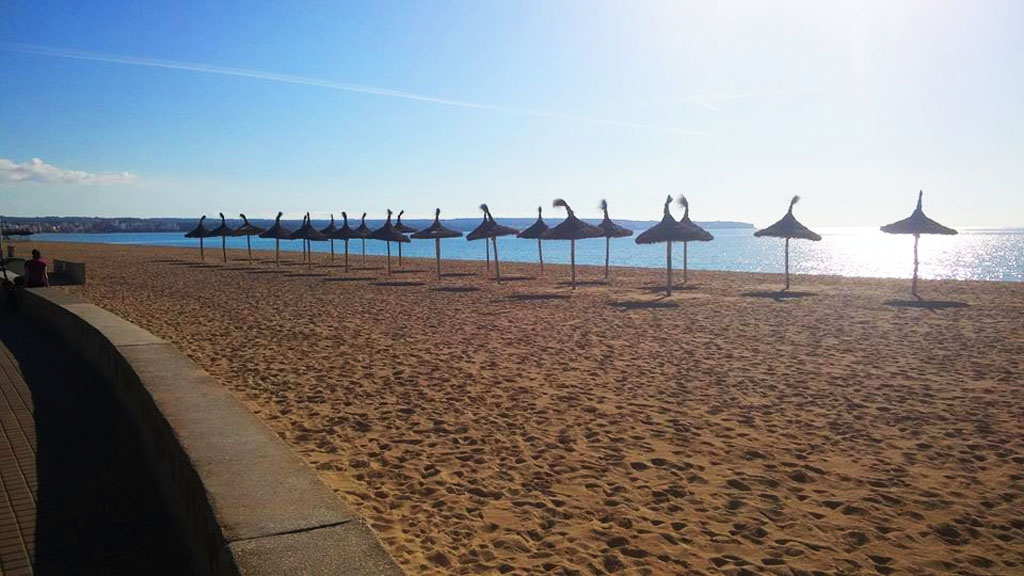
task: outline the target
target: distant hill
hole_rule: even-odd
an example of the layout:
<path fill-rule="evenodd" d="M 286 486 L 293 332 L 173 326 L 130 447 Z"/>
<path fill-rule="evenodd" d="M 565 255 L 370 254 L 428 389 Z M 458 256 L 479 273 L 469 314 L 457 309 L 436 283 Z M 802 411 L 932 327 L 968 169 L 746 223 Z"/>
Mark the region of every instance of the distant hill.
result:
<path fill-rule="evenodd" d="M 198 218 L 158 218 L 54 217 L 3 217 L 4 226 L 26 228 L 38 233 L 129 233 L 186 232 L 196 226 Z M 467 232 L 473 229 L 481 222 L 481 218 L 442 219 L 444 225 L 457 230 Z M 745 229 L 754 228 L 750 223 L 726 221 L 696 222 L 705 228 L 714 229 L 738 228 Z M 497 218 L 500 223 L 514 228 L 523 229 L 533 224 L 537 218 Z M 616 223 L 632 230 L 642 231 L 654 225 L 657 221 L 640 221 L 615 219 Z M 424 219 L 403 219 L 403 223 L 418 228 L 429 226 L 432 220 Z M 251 219 L 250 222 L 258 226 L 267 227 L 273 224 L 273 219 Z M 295 229 L 301 224 L 301 220 L 281 220 L 289 229 Z M 219 217 L 207 217 L 206 226 L 211 229 L 219 225 Z M 367 219 L 367 226 L 378 227 L 384 222 L 380 219 Z M 562 216 L 545 218 L 551 226 L 561 221 Z M 313 220 L 314 225 L 321 228 L 328 224 L 328 220 Z M 241 224 L 241 220 L 228 218 L 228 225 L 235 227 Z M 359 218 L 349 219 L 352 226 L 358 225 Z M 600 219 L 582 219 L 593 224 L 599 223 Z M 340 226 L 340 218 L 336 221 Z"/>

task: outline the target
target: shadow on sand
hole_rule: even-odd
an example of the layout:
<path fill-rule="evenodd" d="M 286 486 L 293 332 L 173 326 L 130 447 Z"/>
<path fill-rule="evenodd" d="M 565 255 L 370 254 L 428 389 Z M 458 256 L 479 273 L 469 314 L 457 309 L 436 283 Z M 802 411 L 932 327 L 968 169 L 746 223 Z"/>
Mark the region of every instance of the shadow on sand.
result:
<path fill-rule="evenodd" d="M 191 262 L 183 261 L 181 262 L 168 263 L 171 266 L 193 268 L 218 268 L 221 267 L 217 264 L 199 262 Z"/>
<path fill-rule="evenodd" d="M 384 281 L 382 282 L 374 282 L 373 285 L 383 287 L 413 287 L 422 286 L 425 284 L 422 282 L 410 281 Z"/>
<path fill-rule="evenodd" d="M 380 266 L 375 267 L 371 266 L 351 266 L 350 269 L 352 271 L 379 271 L 385 268 Z"/>
<path fill-rule="evenodd" d="M 179 259 L 167 258 L 163 258 L 161 259 L 153 259 L 144 261 L 147 263 L 172 263 L 183 262 Z"/>
<path fill-rule="evenodd" d="M 661 299 L 652 301 L 612 301 L 607 304 L 612 307 L 622 310 L 643 309 L 658 309 L 679 308 L 678 303 Z"/>
<path fill-rule="evenodd" d="M 272 269 L 251 269 L 243 270 L 244 273 L 249 274 L 281 274 L 286 271 L 276 268 Z"/>
<path fill-rule="evenodd" d="M 454 272 L 447 273 L 442 273 L 442 277 L 467 277 L 478 276 L 474 273 Z"/>
<path fill-rule="evenodd" d="M 503 276 L 500 278 L 500 282 L 516 282 L 536 280 L 534 277 L 526 276 Z M 488 279 L 493 281 L 497 281 L 493 276 L 488 278 Z"/>
<path fill-rule="evenodd" d="M 574 284 L 578 287 L 585 286 L 606 286 L 610 285 L 610 282 L 605 280 L 589 280 L 587 281 L 578 281 Z M 572 281 L 562 281 L 557 283 L 558 286 L 565 287 L 572 287 Z"/>
<path fill-rule="evenodd" d="M 509 300 L 522 301 L 532 301 L 555 300 L 563 300 L 571 298 L 570 294 L 538 293 L 534 293 L 532 294 L 516 294 L 509 296 Z"/>
<path fill-rule="evenodd" d="M 334 276 L 330 277 L 324 277 L 323 280 L 325 282 L 351 282 L 368 281 L 375 279 L 371 277 L 365 277 L 345 276 L 343 277 Z"/>
<path fill-rule="evenodd" d="M 672 287 L 673 292 L 678 291 L 691 291 L 700 289 L 701 285 L 689 283 L 687 284 L 674 284 Z M 649 285 L 644 287 L 643 290 L 648 293 L 655 294 L 659 293 L 664 294 L 666 289 L 664 284 L 659 285 Z"/>
<path fill-rule="evenodd" d="M 297 273 L 286 273 L 282 276 L 290 278 L 307 278 L 322 277 L 326 274 L 322 272 L 309 272 L 301 273 L 295 272 Z"/>
<path fill-rule="evenodd" d="M 894 307 L 905 308 L 916 308 L 934 311 L 944 309 L 966 308 L 970 305 L 964 302 L 952 301 L 941 301 L 918 299 L 913 300 L 890 300 L 885 302 L 885 305 Z"/>
<path fill-rule="evenodd" d="M 431 290 L 437 292 L 460 293 L 467 293 L 480 291 L 480 288 L 476 287 L 466 286 L 444 286 L 440 287 L 434 288 Z"/>
<path fill-rule="evenodd" d="M 396 269 L 392 270 L 392 274 L 409 274 L 422 273 L 426 271 L 422 269 Z"/>
<path fill-rule="evenodd" d="M 812 292 L 790 291 L 781 290 L 779 291 L 760 291 L 744 292 L 741 296 L 755 298 L 763 298 L 772 299 L 778 302 L 790 299 L 797 299 L 817 296 L 817 294 Z"/>

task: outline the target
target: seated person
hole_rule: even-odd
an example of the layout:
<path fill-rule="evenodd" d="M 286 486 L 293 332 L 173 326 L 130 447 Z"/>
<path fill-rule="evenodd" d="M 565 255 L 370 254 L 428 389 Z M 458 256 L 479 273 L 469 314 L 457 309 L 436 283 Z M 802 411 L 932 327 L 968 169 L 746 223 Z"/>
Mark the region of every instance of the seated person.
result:
<path fill-rule="evenodd" d="M 42 259 L 39 250 L 33 248 L 32 253 L 32 259 L 25 262 L 26 281 L 25 286 L 29 288 L 36 287 L 49 287 L 49 280 L 47 270 L 48 262 Z"/>

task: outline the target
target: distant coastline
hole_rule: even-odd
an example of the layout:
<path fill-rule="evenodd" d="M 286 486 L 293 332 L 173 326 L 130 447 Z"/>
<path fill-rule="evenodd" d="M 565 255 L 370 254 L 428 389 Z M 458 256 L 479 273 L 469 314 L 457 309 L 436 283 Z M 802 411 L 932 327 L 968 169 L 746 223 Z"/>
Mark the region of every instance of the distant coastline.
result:
<path fill-rule="evenodd" d="M 194 228 L 199 218 L 144 218 L 122 217 L 3 217 L 4 226 L 24 228 L 36 233 L 138 233 L 185 232 Z M 710 229 L 754 229 L 753 224 L 733 221 L 710 221 L 697 224 Z M 442 219 L 446 225 L 457 230 L 470 231 L 480 223 L 479 218 Z M 617 223 L 632 230 L 644 230 L 654 225 L 657 221 L 616 220 Z M 503 224 L 522 229 L 532 224 L 537 218 L 497 218 Z M 405 219 L 406 223 L 417 228 L 429 226 L 431 219 Z M 272 219 L 255 219 L 249 219 L 255 225 L 266 227 L 273 223 Z M 301 220 L 281 220 L 288 227 L 293 229 L 301 225 Z M 208 215 L 207 224 L 213 227 L 219 224 L 217 214 Z M 557 223 L 564 217 L 560 214 L 554 214 L 545 219 L 551 224 Z M 377 226 L 383 223 L 382 219 L 367 219 L 368 226 Z M 321 227 L 328 225 L 328 220 L 313 220 L 314 226 Z M 240 225 L 242 220 L 228 218 L 228 224 L 233 227 Z M 601 219 L 583 219 L 596 225 Z M 350 220 L 358 224 L 358 216 Z"/>

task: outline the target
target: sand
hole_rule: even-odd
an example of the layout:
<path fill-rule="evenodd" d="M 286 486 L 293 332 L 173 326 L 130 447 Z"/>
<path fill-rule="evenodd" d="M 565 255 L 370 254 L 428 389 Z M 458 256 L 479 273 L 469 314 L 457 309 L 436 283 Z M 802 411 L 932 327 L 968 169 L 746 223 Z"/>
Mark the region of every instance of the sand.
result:
<path fill-rule="evenodd" d="M 658 292 L 664 270 L 613 269 L 613 282 L 567 289 L 568 268 L 550 265 L 540 280 L 533 265 L 502 263 L 505 284 L 485 279 L 483 262 L 446 262 L 449 275 L 438 285 L 430 261 L 406 259 L 402 272 L 387 280 L 382 271 L 298 266 L 296 252 L 280 270 L 264 263 L 251 268 L 234 251 L 226 268 L 209 256 L 205 266 L 196 264 L 197 250 L 39 243 L 46 256 L 88 262 L 88 286 L 66 288 L 168 339 L 235 393 L 365 517 L 409 574 L 536 573 L 628 574 L 1024 573 L 1024 284 L 922 281 L 920 290 L 932 302 L 921 308 L 908 295 L 909 281 L 796 276 L 789 297 L 779 298 L 780 275 L 691 272 L 691 288 L 664 299 Z M 580 267 L 581 279 L 599 280 L 600 268 Z"/>

